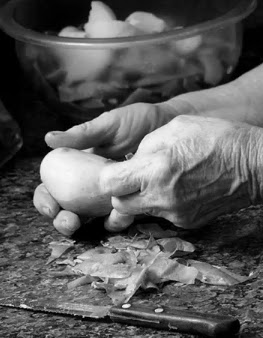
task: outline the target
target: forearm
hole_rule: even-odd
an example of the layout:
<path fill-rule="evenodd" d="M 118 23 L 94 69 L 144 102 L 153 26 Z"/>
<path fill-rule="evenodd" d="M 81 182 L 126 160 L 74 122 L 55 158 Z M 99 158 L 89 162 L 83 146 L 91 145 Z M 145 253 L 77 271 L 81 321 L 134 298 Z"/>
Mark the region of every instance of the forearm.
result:
<path fill-rule="evenodd" d="M 261 128 L 253 127 L 250 133 L 249 141 L 247 143 L 247 148 L 245 152 L 244 152 L 246 157 L 244 159 L 248 165 L 249 189 L 249 193 L 252 204 L 263 204 L 263 129 Z"/>
<path fill-rule="evenodd" d="M 173 98 L 166 102 L 169 111 L 173 111 L 174 116 L 178 116 L 178 104 L 180 107 L 179 112 L 181 113 L 203 116 L 215 117 L 248 123 L 256 126 L 263 127 L 263 73 L 263 65 L 262 65 L 243 75 L 236 80 L 224 85 L 209 89 L 185 94 Z M 176 110 L 172 108 L 176 106 Z"/>
<path fill-rule="evenodd" d="M 236 80 L 235 79 L 235 84 L 243 97 L 246 97 L 247 103 L 251 110 L 255 112 L 255 118 L 260 122 L 260 126 L 262 126 L 263 116 L 263 63 L 261 65 L 248 72 L 241 76 Z"/>

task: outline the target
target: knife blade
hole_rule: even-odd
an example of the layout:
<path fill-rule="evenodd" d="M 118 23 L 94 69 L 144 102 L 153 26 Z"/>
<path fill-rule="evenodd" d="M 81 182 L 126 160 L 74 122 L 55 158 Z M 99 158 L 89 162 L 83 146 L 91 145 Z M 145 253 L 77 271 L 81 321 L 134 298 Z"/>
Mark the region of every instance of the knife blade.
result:
<path fill-rule="evenodd" d="M 70 302 L 59 302 L 52 299 L 34 300 L 26 300 L 20 301 L 12 299 L 0 299 L 0 306 L 26 310 L 31 311 L 48 313 L 58 315 L 67 315 L 96 320 L 108 320 L 129 325 L 142 326 L 158 329 L 197 335 L 208 337 L 219 338 L 234 337 L 238 335 L 240 328 L 240 323 L 238 319 L 229 316 L 207 313 L 202 313 L 183 310 L 165 306 L 157 306 L 153 308 L 143 305 L 139 305 L 130 303 L 126 303 L 118 306 L 101 306 L 82 303 Z"/>

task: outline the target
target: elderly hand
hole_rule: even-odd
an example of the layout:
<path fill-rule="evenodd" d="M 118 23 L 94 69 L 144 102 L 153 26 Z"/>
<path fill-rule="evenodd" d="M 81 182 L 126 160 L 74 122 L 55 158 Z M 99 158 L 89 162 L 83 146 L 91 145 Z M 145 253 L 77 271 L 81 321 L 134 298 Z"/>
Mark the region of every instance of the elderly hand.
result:
<path fill-rule="evenodd" d="M 92 151 L 107 158 L 118 159 L 131 152 L 135 152 L 142 139 L 148 134 L 170 122 L 173 118 L 179 115 L 200 115 L 233 119 L 244 121 L 248 120 L 254 122 L 253 110 L 251 110 L 251 106 L 236 84 L 232 83 L 219 87 L 199 92 L 184 94 L 176 97 L 166 102 L 156 105 L 140 103 L 120 108 L 104 114 L 93 120 L 72 128 L 65 132 L 51 132 L 46 135 L 46 142 L 52 148 L 67 147 Z M 65 211 L 60 211 L 60 207 L 57 202 L 49 193 L 43 184 L 37 187 L 34 196 L 34 204 L 40 213 L 54 219 L 54 226 L 62 233 L 67 236 L 72 235 L 80 225 L 80 221 L 77 215 L 72 214 Z M 114 224 L 116 209 L 106 223 L 106 226 L 110 229 L 109 224 Z M 149 148 L 151 141 L 148 145 L 143 142 L 145 148 Z M 140 151 L 144 148 L 140 145 Z"/>
<path fill-rule="evenodd" d="M 92 148 L 92 151 L 101 156 L 113 159 L 120 159 L 130 152 L 135 152 L 143 137 L 154 130 L 169 122 L 175 116 L 174 109 L 165 103 L 159 104 L 136 103 L 128 106 L 117 109 L 104 113 L 93 120 L 73 127 L 65 132 L 57 131 L 48 133 L 45 138 L 46 143 L 52 148 L 67 147 L 84 150 Z"/>
<path fill-rule="evenodd" d="M 218 119 L 193 116 L 178 116 L 169 123 L 146 136 L 142 141 L 135 156 L 128 161 L 112 164 L 104 169 L 101 177 L 101 181 L 104 191 L 112 195 L 113 213 L 106 224 L 109 230 L 119 230 L 116 226 L 118 217 L 129 215 L 147 214 L 165 218 L 181 228 L 195 228 L 203 225 L 220 215 L 246 207 L 261 200 L 260 189 L 262 182 L 259 177 L 262 170 L 258 170 L 259 159 L 262 152 L 258 150 L 263 146 L 263 134 L 262 129 L 245 124 Z"/>
<path fill-rule="evenodd" d="M 166 103 L 156 105 L 140 103 L 113 110 L 107 113 L 102 114 L 96 119 L 74 127 L 64 132 L 51 132 L 47 134 L 45 139 L 47 144 L 52 148 L 65 147 L 87 150 L 108 158 L 117 159 L 123 158 L 127 154 L 136 151 L 139 144 L 144 136 L 172 120 L 175 115 L 175 109 L 179 109 L 184 104 L 179 102 L 173 109 Z M 80 225 L 80 221 L 77 215 L 70 213 L 65 210 L 61 211 L 57 201 L 52 197 L 43 184 L 36 188 L 34 195 L 34 205 L 40 213 L 54 219 L 54 225 L 58 231 L 67 236 L 72 235 Z"/>

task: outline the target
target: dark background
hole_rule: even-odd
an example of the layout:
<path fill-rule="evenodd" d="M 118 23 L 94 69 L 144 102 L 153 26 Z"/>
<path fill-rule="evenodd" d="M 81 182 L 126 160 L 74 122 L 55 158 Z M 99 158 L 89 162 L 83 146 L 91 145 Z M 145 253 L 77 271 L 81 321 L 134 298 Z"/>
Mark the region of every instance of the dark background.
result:
<path fill-rule="evenodd" d="M 43 140 L 44 136 L 47 131 L 65 128 L 64 121 L 53 112 L 48 109 L 37 95 L 32 90 L 23 76 L 15 54 L 15 45 L 14 40 L 5 35 L 2 31 L 0 34 L 0 97 L 7 108 L 19 125 L 21 129 L 24 142 L 24 145 L 20 154 L 27 155 L 46 153 L 47 149 Z M 262 42 L 263 24 L 263 0 L 258 0 L 258 7 L 254 13 L 244 21 L 244 33 L 243 50 L 238 67 L 233 75 L 233 79 L 263 62 L 263 46 Z M 0 0 L 1 5 L 9 0 Z"/>

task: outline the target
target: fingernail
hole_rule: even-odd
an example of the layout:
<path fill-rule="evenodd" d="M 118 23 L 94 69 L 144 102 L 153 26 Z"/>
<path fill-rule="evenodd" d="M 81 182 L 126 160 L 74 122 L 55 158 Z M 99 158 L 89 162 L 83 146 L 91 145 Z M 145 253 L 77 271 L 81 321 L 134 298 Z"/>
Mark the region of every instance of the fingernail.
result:
<path fill-rule="evenodd" d="M 56 136 L 60 135 L 64 133 L 63 131 L 54 131 L 50 132 L 46 135 L 51 136 Z"/>
<path fill-rule="evenodd" d="M 42 207 L 42 210 L 43 214 L 49 217 L 52 217 L 52 215 L 51 211 L 49 207 Z"/>

